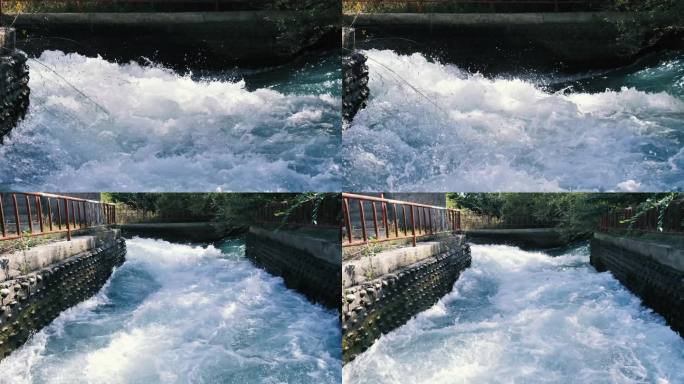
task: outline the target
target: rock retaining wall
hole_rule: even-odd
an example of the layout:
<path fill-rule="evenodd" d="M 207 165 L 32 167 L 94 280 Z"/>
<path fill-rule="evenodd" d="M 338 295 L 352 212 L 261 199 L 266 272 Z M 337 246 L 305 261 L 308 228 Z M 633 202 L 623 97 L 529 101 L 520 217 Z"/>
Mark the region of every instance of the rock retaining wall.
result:
<path fill-rule="evenodd" d="M 252 228 L 246 236 L 246 256 L 256 264 L 272 274 L 283 278 L 287 286 L 304 294 L 311 300 L 333 309 L 339 309 L 341 296 L 341 267 L 339 262 L 331 262 L 330 258 L 323 255 L 316 255 L 307 250 L 316 247 L 306 247 L 307 243 L 317 242 L 305 236 L 299 236 L 295 233 L 288 233 L 288 242 L 283 241 L 283 236 L 276 237 L 268 235 L 268 231 L 259 231 Z M 341 260 L 341 251 L 337 251 L 338 260 Z M 279 231 L 281 235 L 285 231 Z M 339 246 L 339 239 L 336 244 Z"/>
<path fill-rule="evenodd" d="M 370 93 L 368 85 L 369 75 L 366 63 L 367 57 L 361 53 L 356 51 L 342 58 L 343 81 L 343 119 L 345 123 L 350 123 L 359 110 L 365 107 Z"/>
<path fill-rule="evenodd" d="M 613 239 L 607 235 L 598 234 L 592 239 L 590 263 L 600 272 L 609 271 L 624 285 L 634 293 L 642 298 L 643 302 L 664 317 L 672 328 L 684 337 L 684 270 L 664 263 L 634 247 L 630 247 L 630 240 L 621 245 L 618 238 Z M 653 251 L 660 246 L 648 247 Z"/>
<path fill-rule="evenodd" d="M 27 55 L 21 51 L 14 48 L 14 31 L 6 28 L 0 28 L 0 33 L 3 37 L 0 42 L 0 144 L 2 144 L 5 136 L 12 130 L 19 120 L 24 118 L 29 104 L 29 70 L 27 64 Z"/>
<path fill-rule="evenodd" d="M 370 281 L 345 289 L 342 308 L 343 343 L 343 362 L 349 362 L 366 350 L 383 334 L 387 333 L 404 324 L 418 313 L 431 307 L 443 296 L 451 291 L 454 283 L 462 271 L 471 265 L 470 249 L 463 237 L 459 237 L 445 251 Z"/>
<path fill-rule="evenodd" d="M 116 238 L 102 246 L 88 251 L 79 253 L 71 257 L 34 272 L 0 283 L 0 360 L 25 343 L 30 335 L 47 325 L 63 311 L 87 299 L 99 291 L 109 278 L 115 266 L 121 265 L 124 261 L 126 250 L 125 241 L 121 238 Z"/>

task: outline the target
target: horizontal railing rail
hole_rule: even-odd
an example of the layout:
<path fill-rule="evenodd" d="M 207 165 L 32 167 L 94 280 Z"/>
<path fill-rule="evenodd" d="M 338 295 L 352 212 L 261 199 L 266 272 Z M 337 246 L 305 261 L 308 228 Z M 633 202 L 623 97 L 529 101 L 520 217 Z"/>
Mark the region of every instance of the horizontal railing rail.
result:
<path fill-rule="evenodd" d="M 68 196 L 43 193 L 0 193 L 0 241 L 13 240 L 25 237 L 31 237 L 59 233 L 66 233 L 67 239 L 71 240 L 72 231 L 110 225 L 116 224 L 116 208 L 114 204 Z"/>
<path fill-rule="evenodd" d="M 663 217 L 662 226 L 660 226 L 659 210 L 655 209 L 650 209 L 631 223 L 628 221 L 636 216 L 636 209 L 629 207 L 621 210 L 617 210 L 604 215 L 600 219 L 598 229 L 600 232 L 621 231 L 629 230 L 640 232 L 684 233 L 684 200 L 675 200 L 664 210 Z"/>
<path fill-rule="evenodd" d="M 342 193 L 342 202 L 343 225 L 342 229 L 343 246 L 353 246 L 367 244 L 371 242 L 380 242 L 405 239 L 410 239 L 414 247 L 419 238 L 446 233 L 454 233 L 461 230 L 460 210 L 447 208 L 379 197 L 347 193 Z"/>
<path fill-rule="evenodd" d="M 116 214 L 116 218 L 117 224 L 152 223 L 170 223 L 193 222 L 202 222 L 213 221 L 215 220 L 215 216 L 208 214 L 197 214 L 193 212 L 185 211 L 145 211 L 141 209 L 135 209 L 120 203 L 117 207 Z"/>
<path fill-rule="evenodd" d="M 357 4 L 377 10 L 385 7 L 400 8 L 406 11 L 422 12 L 436 9 L 446 11 L 446 10 L 457 11 L 462 10 L 495 12 L 499 11 L 503 12 L 518 11 L 538 12 L 547 11 L 557 12 L 570 11 L 593 11 L 603 9 L 612 2 L 606 0 L 343 0 L 344 9 L 356 9 Z"/>

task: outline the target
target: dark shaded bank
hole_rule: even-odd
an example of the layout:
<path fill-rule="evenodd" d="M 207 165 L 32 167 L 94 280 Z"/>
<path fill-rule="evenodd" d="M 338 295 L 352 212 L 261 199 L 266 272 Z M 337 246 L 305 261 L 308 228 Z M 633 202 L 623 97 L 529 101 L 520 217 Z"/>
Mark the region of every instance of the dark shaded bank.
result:
<path fill-rule="evenodd" d="M 353 25 L 357 30 L 356 36 L 357 48 L 392 49 L 399 53 L 420 52 L 474 71 L 493 73 L 513 71 L 555 69 L 569 71 L 610 68 L 628 64 L 647 53 L 665 49 L 680 49 L 684 47 L 684 27 L 671 27 L 678 24 L 677 15 L 666 15 L 653 19 L 646 15 L 623 12 L 570 12 L 566 13 L 480 14 L 378 14 L 344 15 L 343 25 Z"/>
<path fill-rule="evenodd" d="M 672 329 L 684 338 L 684 249 L 681 237 L 676 236 L 653 239 L 635 237 L 616 234 L 596 233 L 591 241 L 591 254 L 590 263 L 600 272 L 609 271 L 624 285 L 631 291 L 642 299 L 645 304 L 664 317 Z"/>
<path fill-rule="evenodd" d="M 89 56 L 100 55 L 109 61 L 151 61 L 175 68 L 225 69 L 231 67 L 264 67 L 282 64 L 309 50 L 327 50 L 339 47 L 340 10 L 333 8 L 324 10 L 288 11 L 187 12 L 183 13 L 61 13 L 30 14 L 4 15 L 1 20 L 6 26 L 13 23 L 18 32 L 18 47 L 31 55 L 38 55 L 45 50 L 60 50 L 68 53 L 75 52 Z"/>
<path fill-rule="evenodd" d="M 233 226 L 217 222 L 190 222 L 186 223 L 153 223 L 125 224 L 119 225 L 123 236 L 127 238 L 131 238 L 135 236 L 165 240 L 170 242 L 209 243 L 217 242 L 227 237 L 244 235 L 248 231 L 248 226 Z"/>
<path fill-rule="evenodd" d="M 251 226 L 246 238 L 246 248 L 245 253 L 248 259 L 271 274 L 282 277 L 285 283 L 289 288 L 294 289 L 308 297 L 312 302 L 319 303 L 330 309 L 339 310 L 341 303 L 341 244 L 339 240 L 339 232 L 338 228 L 309 230 L 305 227 L 299 228 L 295 226 L 286 228 L 282 228 L 270 226 Z"/>

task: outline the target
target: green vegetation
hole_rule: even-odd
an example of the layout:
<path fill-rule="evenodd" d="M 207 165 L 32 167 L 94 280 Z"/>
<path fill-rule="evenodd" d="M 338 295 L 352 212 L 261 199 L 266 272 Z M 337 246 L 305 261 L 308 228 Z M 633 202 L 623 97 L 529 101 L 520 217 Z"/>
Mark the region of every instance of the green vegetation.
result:
<path fill-rule="evenodd" d="M 629 207 L 635 207 L 635 214 L 631 221 L 632 223 L 652 209 L 658 209 L 661 218 L 664 210 L 671 202 L 684 196 L 672 193 L 656 194 L 621 193 L 493 193 L 489 194 L 471 193 L 449 193 L 447 197 L 449 206 L 480 214 L 493 216 L 497 218 L 516 217 L 529 217 L 540 222 L 553 222 L 562 230 L 564 237 L 570 240 L 584 238 L 591 235 L 597 227 L 601 216 L 612 211 Z"/>
<path fill-rule="evenodd" d="M 246 224 L 255 220 L 259 215 L 269 214 L 267 218 L 259 217 L 272 222 L 310 224 L 333 224 L 339 222 L 339 194 L 313 193 L 290 194 L 286 193 L 263 194 L 255 193 L 251 194 L 229 193 L 107 193 L 102 195 L 104 201 L 116 203 L 142 213 L 142 218 L 149 217 L 150 220 L 198 220 L 221 221 L 239 224 Z"/>

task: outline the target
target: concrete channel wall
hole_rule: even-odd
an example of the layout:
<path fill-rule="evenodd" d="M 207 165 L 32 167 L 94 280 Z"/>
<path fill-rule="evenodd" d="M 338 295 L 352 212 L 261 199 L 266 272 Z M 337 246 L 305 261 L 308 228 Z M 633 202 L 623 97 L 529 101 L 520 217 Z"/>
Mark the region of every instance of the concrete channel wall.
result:
<path fill-rule="evenodd" d="M 118 230 L 108 230 L 92 236 L 75 237 L 72 241 L 62 241 L 47 245 L 39 246 L 24 253 L 9 255 L 15 263 L 19 257 L 29 262 L 21 269 L 25 273 L 11 278 L 0 283 L 0 360 L 25 343 L 32 333 L 36 332 L 56 318 L 61 312 L 87 299 L 99 291 L 111 275 L 114 267 L 123 264 L 125 257 L 126 245 Z"/>
<path fill-rule="evenodd" d="M 332 239 L 315 236 L 309 233 L 295 230 L 267 228 L 258 226 L 250 226 L 246 239 L 246 256 L 256 264 L 272 274 L 283 278 L 287 286 L 304 294 L 311 300 L 332 309 L 339 310 L 341 301 L 341 246 L 339 238 Z"/>
<path fill-rule="evenodd" d="M 567 245 L 567 240 L 564 239 L 559 229 L 555 228 L 527 228 L 523 229 L 469 229 L 464 232 L 470 240 L 476 243 L 483 243 L 510 244 L 524 248 L 549 248 Z"/>
<path fill-rule="evenodd" d="M 0 144 L 2 144 L 5 138 L 14 127 L 20 119 L 23 119 L 28 108 L 30 91 L 28 86 L 29 80 L 29 70 L 27 64 L 27 56 L 22 51 L 15 49 L 15 40 L 16 42 L 15 29 L 0 27 Z"/>
<path fill-rule="evenodd" d="M 672 328 L 684 338 L 684 249 L 666 242 L 658 242 L 602 233 L 596 233 L 591 242 L 591 252 L 590 263 L 600 272 L 609 271 L 624 285 L 635 294 L 642 298 L 643 302 L 664 317 Z"/>
<path fill-rule="evenodd" d="M 663 27 L 676 22 L 676 15 L 664 16 L 654 20 L 650 15 L 640 15 L 630 12 L 560 12 L 554 13 L 409 13 L 346 14 L 343 19 L 344 25 L 350 25 L 353 19 L 357 33 L 357 47 L 361 41 L 358 36 L 365 35 L 374 38 L 409 38 L 423 45 L 445 48 L 454 52 L 454 58 L 463 63 L 476 63 L 482 61 L 483 50 L 487 47 L 494 47 L 494 51 L 488 52 L 515 62 L 520 58 L 522 63 L 533 56 L 548 64 L 562 64 L 571 67 L 611 67 L 631 61 L 644 50 L 672 38 L 667 32 L 678 33 Z M 625 28 L 633 32 L 627 37 L 623 36 Z"/>
<path fill-rule="evenodd" d="M 25 38 L 20 47 L 31 54 L 38 54 L 47 49 L 56 49 L 68 52 L 78 52 L 89 56 L 102 55 L 105 59 L 121 61 L 136 60 L 143 57 L 168 65 L 217 68 L 224 69 L 228 66 L 253 66 L 274 65 L 287 61 L 307 49 L 328 42 L 334 38 L 334 46 L 339 47 L 339 27 L 341 19 L 339 9 L 294 11 L 183 12 L 169 13 L 43 13 L 12 15 L 4 15 L 1 20 L 7 24 L 12 23 Z"/>
<path fill-rule="evenodd" d="M 343 343 L 343 363 L 349 362 L 368 349 L 381 335 L 389 332 L 404 324 L 412 317 L 433 305 L 443 296 L 452 290 L 453 285 L 462 271 L 471 265 L 470 249 L 464 235 L 457 235 L 435 241 L 421 243 L 415 247 L 403 247 L 365 256 L 355 260 L 345 261 L 343 268 L 343 283 L 345 287 L 342 308 Z"/>

